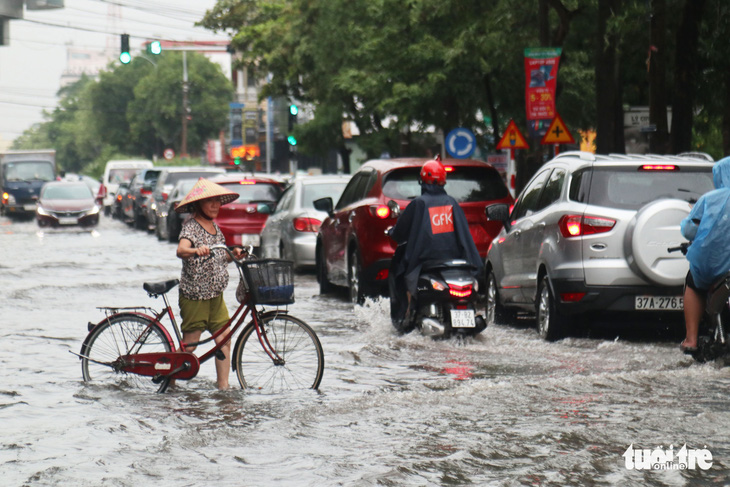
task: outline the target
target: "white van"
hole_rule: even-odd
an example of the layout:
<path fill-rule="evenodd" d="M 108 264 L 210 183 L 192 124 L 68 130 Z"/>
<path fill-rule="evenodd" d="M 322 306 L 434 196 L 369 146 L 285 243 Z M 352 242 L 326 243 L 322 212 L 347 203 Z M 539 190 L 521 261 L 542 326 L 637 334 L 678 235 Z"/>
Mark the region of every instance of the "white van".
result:
<path fill-rule="evenodd" d="M 110 215 L 115 196 L 120 183 L 125 182 L 130 182 L 132 178 L 138 170 L 153 167 L 153 162 L 148 160 L 111 160 L 107 162 L 104 173 L 102 183 L 105 188 L 103 202 L 105 215 Z"/>

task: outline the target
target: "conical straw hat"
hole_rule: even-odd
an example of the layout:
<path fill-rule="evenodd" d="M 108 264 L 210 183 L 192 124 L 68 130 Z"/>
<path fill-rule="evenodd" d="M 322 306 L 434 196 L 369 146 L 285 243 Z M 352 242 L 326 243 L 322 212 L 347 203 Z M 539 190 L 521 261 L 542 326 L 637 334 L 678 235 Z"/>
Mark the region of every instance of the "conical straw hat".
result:
<path fill-rule="evenodd" d="M 178 213 L 188 213 L 194 210 L 193 203 L 206 199 L 215 197 L 219 197 L 222 205 L 229 203 L 239 198 L 239 194 L 228 190 L 223 187 L 204 178 L 200 178 L 189 192 L 174 210 Z"/>

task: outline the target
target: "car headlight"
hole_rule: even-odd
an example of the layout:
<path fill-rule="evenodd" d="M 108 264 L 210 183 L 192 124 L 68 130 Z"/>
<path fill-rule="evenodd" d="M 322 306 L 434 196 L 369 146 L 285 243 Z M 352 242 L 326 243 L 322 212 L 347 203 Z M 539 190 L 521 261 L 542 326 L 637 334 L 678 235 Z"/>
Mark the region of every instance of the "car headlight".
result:
<path fill-rule="evenodd" d="M 42 207 L 43 206 L 38 205 L 36 210 L 38 215 L 45 216 L 52 216 L 49 212 Z"/>
<path fill-rule="evenodd" d="M 86 215 L 88 216 L 96 214 L 98 214 L 100 210 L 98 206 L 95 205 L 95 206 L 88 211 L 87 211 Z"/>
<path fill-rule="evenodd" d="M 6 196 L 7 202 L 6 200 L 6 204 L 10 205 L 14 205 L 16 204 L 16 200 L 13 194 L 6 193 L 2 196 Z"/>

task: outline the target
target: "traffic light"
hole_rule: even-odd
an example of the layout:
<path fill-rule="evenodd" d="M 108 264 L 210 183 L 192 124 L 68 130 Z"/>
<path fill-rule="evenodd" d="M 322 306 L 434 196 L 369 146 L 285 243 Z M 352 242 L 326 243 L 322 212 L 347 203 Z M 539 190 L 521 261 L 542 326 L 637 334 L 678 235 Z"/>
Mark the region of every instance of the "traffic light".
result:
<path fill-rule="evenodd" d="M 122 64 L 127 64 L 131 61 L 131 57 L 129 45 L 129 34 L 121 34 L 121 50 L 120 54 L 119 59 Z"/>
<path fill-rule="evenodd" d="M 153 55 L 157 55 L 161 54 L 162 50 L 161 42 L 159 41 L 152 41 L 148 43 L 146 47 L 147 53 Z"/>
<path fill-rule="evenodd" d="M 293 133 L 294 127 L 297 122 L 297 117 L 299 110 L 296 104 L 293 103 L 289 105 L 288 122 L 288 135 L 287 139 L 289 144 L 292 146 L 297 146 L 297 140 Z"/>

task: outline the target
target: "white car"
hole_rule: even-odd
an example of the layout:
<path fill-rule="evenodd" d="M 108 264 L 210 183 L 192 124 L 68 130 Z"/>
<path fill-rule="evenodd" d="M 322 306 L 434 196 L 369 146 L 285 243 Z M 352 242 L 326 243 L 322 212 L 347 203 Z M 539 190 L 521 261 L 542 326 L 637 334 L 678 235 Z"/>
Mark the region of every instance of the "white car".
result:
<path fill-rule="evenodd" d="M 306 176 L 295 179 L 279 199 L 275 210 L 268 218 L 261 234 L 262 253 L 265 258 L 281 258 L 293 261 L 296 268 L 313 267 L 316 262 L 315 258 L 316 236 L 322 221 L 327 217 L 327 213 L 316 210 L 313 205 L 313 201 L 330 196 L 333 201 L 337 201 L 351 177 L 350 175 L 323 175 L 321 176 Z"/>

